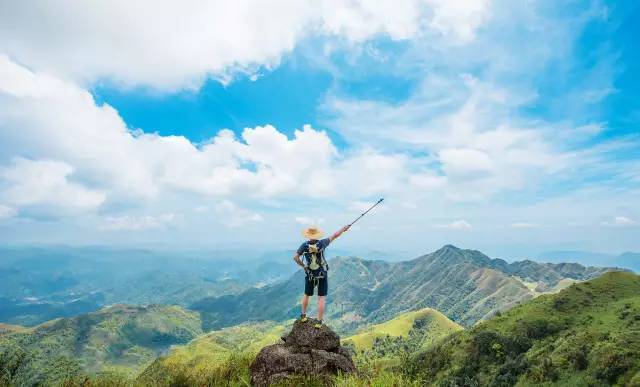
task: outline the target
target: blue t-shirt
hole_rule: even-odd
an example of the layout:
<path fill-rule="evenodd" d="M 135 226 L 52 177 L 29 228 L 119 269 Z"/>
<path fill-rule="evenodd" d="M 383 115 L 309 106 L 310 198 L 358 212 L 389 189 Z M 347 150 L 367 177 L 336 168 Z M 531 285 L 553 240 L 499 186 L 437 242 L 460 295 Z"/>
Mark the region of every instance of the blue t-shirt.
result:
<path fill-rule="evenodd" d="M 309 244 L 315 244 L 319 252 L 316 255 L 316 259 L 320 259 L 317 262 L 320 266 L 324 260 L 324 250 L 331 242 L 330 238 L 326 238 L 321 240 L 315 241 L 307 241 L 302 244 L 297 250 L 297 254 L 304 255 L 307 265 L 311 265 L 313 256 L 313 252 L 309 252 Z"/>

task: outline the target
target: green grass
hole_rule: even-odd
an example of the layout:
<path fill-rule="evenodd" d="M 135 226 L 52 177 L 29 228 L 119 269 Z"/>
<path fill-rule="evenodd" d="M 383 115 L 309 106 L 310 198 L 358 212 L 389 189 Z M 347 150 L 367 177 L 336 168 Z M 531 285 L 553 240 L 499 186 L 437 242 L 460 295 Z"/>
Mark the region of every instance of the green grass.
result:
<path fill-rule="evenodd" d="M 198 372 L 207 370 L 225 363 L 234 354 L 243 353 L 249 355 L 254 355 L 263 347 L 278 342 L 287 329 L 287 326 L 270 322 L 259 322 L 257 323 L 247 323 L 232 327 L 210 332 L 193 340 L 186 345 L 174 347 L 167 356 L 163 357 L 159 360 L 163 365 L 171 369 L 190 368 Z"/>

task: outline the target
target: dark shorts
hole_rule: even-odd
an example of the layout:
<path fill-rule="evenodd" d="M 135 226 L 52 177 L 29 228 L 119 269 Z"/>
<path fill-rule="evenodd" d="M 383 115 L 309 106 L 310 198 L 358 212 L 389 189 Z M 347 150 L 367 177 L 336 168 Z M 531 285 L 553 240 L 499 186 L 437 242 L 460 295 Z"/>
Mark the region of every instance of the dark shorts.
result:
<path fill-rule="evenodd" d="M 326 296 L 328 291 L 328 281 L 326 273 L 324 278 L 313 279 L 309 279 L 309 277 L 305 277 L 305 289 L 304 294 L 311 297 L 314 293 L 314 289 L 317 285 L 317 296 Z"/>

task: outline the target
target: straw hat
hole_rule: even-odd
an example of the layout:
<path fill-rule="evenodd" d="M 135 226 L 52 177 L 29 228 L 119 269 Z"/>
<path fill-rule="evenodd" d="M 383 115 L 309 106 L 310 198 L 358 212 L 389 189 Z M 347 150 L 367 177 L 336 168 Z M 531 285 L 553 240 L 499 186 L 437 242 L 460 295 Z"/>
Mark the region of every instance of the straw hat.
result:
<path fill-rule="evenodd" d="M 323 235 L 323 231 L 318 228 L 314 226 L 310 226 L 302 231 L 302 234 L 305 238 L 313 240 L 317 240 L 321 238 Z"/>

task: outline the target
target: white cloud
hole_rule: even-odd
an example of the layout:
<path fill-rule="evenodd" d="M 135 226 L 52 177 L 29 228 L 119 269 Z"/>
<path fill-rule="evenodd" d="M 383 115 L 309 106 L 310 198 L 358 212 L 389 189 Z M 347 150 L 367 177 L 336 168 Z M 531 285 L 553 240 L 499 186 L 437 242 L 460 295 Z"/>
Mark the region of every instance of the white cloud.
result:
<path fill-rule="evenodd" d="M 158 203 L 170 196 L 186 193 L 219 198 L 329 198 L 338 196 L 353 199 L 401 189 L 411 177 L 412 160 L 401 153 L 381 154 L 369 149 L 341 155 L 326 133 L 306 125 L 289 138 L 270 125 L 246 128 L 238 138 L 230 130 L 222 130 L 202 145 L 195 145 L 182 136 L 163 136 L 130 131 L 116 111 L 106 104 L 99 107 L 89 93 L 72 84 L 39 72 L 33 72 L 0 55 L 0 143 L 0 168 L 16 157 L 22 167 L 32 166 L 28 172 L 11 172 L 9 185 L 0 189 L 17 208 L 38 202 L 65 207 L 92 209 L 100 206 L 127 203 Z M 38 155 L 39 160 L 31 162 L 24 159 L 23 155 Z M 35 166 L 53 169 L 49 172 L 36 171 Z M 37 177 L 39 173 L 49 178 L 42 180 Z M 19 182 L 32 175 L 36 176 L 25 182 Z M 20 193 L 24 190 L 34 191 L 24 195 Z"/>
<path fill-rule="evenodd" d="M 106 217 L 102 228 L 106 230 L 123 231 L 139 231 L 165 228 L 175 220 L 175 215 L 170 213 L 168 214 L 162 214 L 158 216 L 152 216 L 148 215 L 144 216 L 132 216 L 128 215 L 122 216 L 112 216 Z"/>
<path fill-rule="evenodd" d="M 74 213 L 97 209 L 105 201 L 106 195 L 98 190 L 92 190 L 71 181 L 70 177 L 74 174 L 74 167 L 62 162 L 47 160 L 30 160 L 22 158 L 14 158 L 10 167 L 0 168 L 0 181 L 6 188 L 0 192 L 0 196 L 4 202 L 10 204 L 15 207 L 28 209 L 37 213 L 45 212 L 48 216 L 48 212 L 43 207 L 51 207 L 53 212 Z"/>
<path fill-rule="evenodd" d="M 18 212 L 15 208 L 8 206 L 0 204 L 0 219 L 4 219 L 9 218 L 16 216 Z"/>
<path fill-rule="evenodd" d="M 449 223 L 436 225 L 435 227 L 437 228 L 453 230 L 468 230 L 472 228 L 471 224 L 465 220 L 456 220 Z"/>
<path fill-rule="evenodd" d="M 448 148 L 439 151 L 439 159 L 446 174 L 452 178 L 469 179 L 474 179 L 491 172 L 493 169 L 493 164 L 491 159 L 487 153 L 479 150 L 467 148 Z"/>
<path fill-rule="evenodd" d="M 296 223 L 300 224 L 304 226 L 320 225 L 324 223 L 326 219 L 322 218 L 318 218 L 305 216 L 296 216 L 294 219 Z"/>
<path fill-rule="evenodd" d="M 264 219 L 260 214 L 247 210 L 238 206 L 230 200 L 224 200 L 219 202 L 215 205 L 214 209 L 222 222 L 229 227 L 235 228 L 243 226 L 249 223 L 258 222 L 262 222 Z"/>
<path fill-rule="evenodd" d="M 636 220 L 626 216 L 619 215 L 607 220 L 602 222 L 602 225 L 606 226 L 627 227 L 636 226 L 640 225 L 640 222 Z"/>
<path fill-rule="evenodd" d="M 94 186 L 108 186 L 122 197 L 149 198 L 157 194 L 157 188 L 147 164 L 162 158 L 162 152 L 148 155 L 141 144 L 155 141 L 156 137 L 151 135 L 138 138 L 131 134 L 117 112 L 108 105 L 97 106 L 90 93 L 72 84 L 41 72 L 33 72 L 11 61 L 5 56 L 0 55 L 0 141 L 3 145 L 0 151 L 0 163 L 5 163 L 14 157 L 37 155 L 38 159 L 58 161 L 72 166 L 76 180 L 90 180 Z M 158 142 L 166 148 L 177 142 L 175 138 L 168 138 L 163 142 Z"/>
<path fill-rule="evenodd" d="M 226 81 L 237 72 L 255 72 L 258 66 L 274 67 L 283 55 L 292 50 L 300 40 L 313 35 L 337 36 L 351 42 L 360 42 L 383 33 L 395 40 L 416 37 L 425 28 L 440 32 L 445 38 L 466 41 L 471 40 L 487 14 L 488 3 L 484 0 L 460 2 L 433 0 L 426 2 L 415 0 L 345 1 L 331 0 L 315 1 L 281 0 L 267 2 L 256 0 L 160 2 L 149 0 L 131 1 L 70 1 L 54 3 L 42 0 L 34 2 L 0 2 L 0 47 L 4 53 L 31 67 L 86 83 L 107 79 L 126 86 L 145 85 L 160 89 L 177 89 L 185 87 L 197 87 L 208 75 Z"/>
<path fill-rule="evenodd" d="M 462 0 L 426 0 L 433 7 L 433 17 L 429 23 L 431 27 L 446 36 L 451 36 L 456 43 L 465 43 L 474 39 L 476 31 L 486 20 L 489 15 L 489 0 L 474 1 Z"/>
<path fill-rule="evenodd" d="M 410 184 L 418 188 L 423 188 L 430 189 L 441 188 L 447 185 L 447 176 L 438 176 L 431 172 L 415 173 L 410 179 Z"/>

